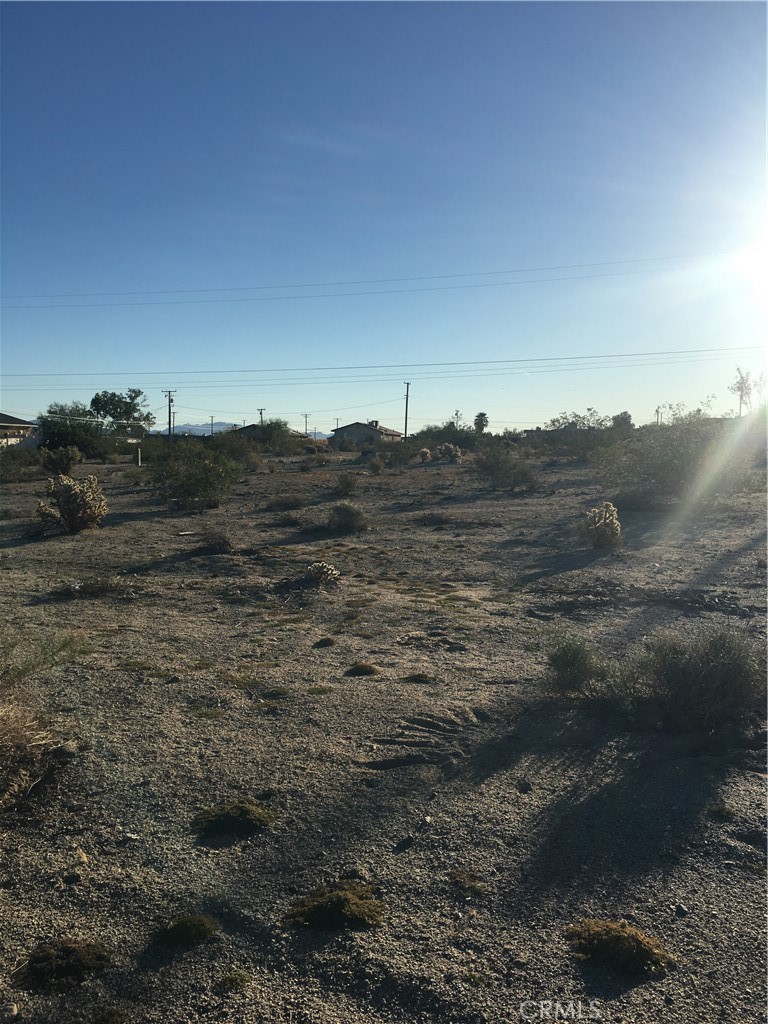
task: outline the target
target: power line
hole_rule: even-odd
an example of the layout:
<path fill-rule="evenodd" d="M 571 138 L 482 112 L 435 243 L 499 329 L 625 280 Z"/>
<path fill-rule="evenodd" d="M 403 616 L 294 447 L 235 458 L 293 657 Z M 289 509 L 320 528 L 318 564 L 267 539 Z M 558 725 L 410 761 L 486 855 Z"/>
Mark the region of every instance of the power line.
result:
<path fill-rule="evenodd" d="M 154 301 L 90 303 L 53 303 L 42 305 L 11 305 L 1 304 L 0 308 L 18 310 L 22 309 L 33 310 L 79 308 L 135 307 L 169 305 L 246 303 L 285 301 L 297 301 L 309 299 L 322 299 L 334 297 L 349 297 L 400 294 L 413 294 L 431 292 L 521 286 L 542 283 L 589 280 L 603 278 L 611 278 L 659 272 L 661 268 L 645 268 L 641 270 L 606 273 L 530 279 L 522 281 L 490 282 L 475 284 L 451 285 L 404 289 L 380 289 L 369 291 L 319 293 L 304 295 L 284 295 L 238 298 L 204 299 L 186 299 Z"/>
<path fill-rule="evenodd" d="M 745 351 L 762 350 L 764 346 L 753 345 L 749 346 L 723 346 L 711 348 L 660 350 L 627 353 L 611 352 L 594 355 L 574 355 L 551 357 L 533 357 L 510 359 L 485 359 L 423 362 L 417 363 L 361 364 L 326 366 L 260 368 L 245 368 L 191 370 L 115 371 L 8 373 L 3 375 L 7 378 L 66 377 L 145 377 L 153 375 L 158 377 L 207 374 L 238 374 L 297 373 L 325 371 L 390 369 L 394 371 L 422 368 L 472 366 L 478 365 L 497 366 L 508 364 L 535 364 L 539 363 L 589 361 L 611 358 L 646 358 L 652 356 L 687 355 L 717 353 L 733 353 Z"/>
<path fill-rule="evenodd" d="M 721 257 L 730 253 L 724 252 L 701 255 L 658 256 L 547 266 L 540 266 L 492 271 L 355 280 L 349 281 L 313 282 L 302 284 L 280 284 L 207 288 L 183 288 L 152 290 L 28 294 L 7 295 L 7 299 L 33 299 L 74 297 L 129 296 L 173 294 L 199 294 L 215 292 L 223 292 L 353 286 L 377 284 L 415 282 L 429 280 L 442 280 L 486 276 L 548 272 L 560 270 L 583 269 L 606 266 L 615 266 L 642 263 L 699 260 Z"/>

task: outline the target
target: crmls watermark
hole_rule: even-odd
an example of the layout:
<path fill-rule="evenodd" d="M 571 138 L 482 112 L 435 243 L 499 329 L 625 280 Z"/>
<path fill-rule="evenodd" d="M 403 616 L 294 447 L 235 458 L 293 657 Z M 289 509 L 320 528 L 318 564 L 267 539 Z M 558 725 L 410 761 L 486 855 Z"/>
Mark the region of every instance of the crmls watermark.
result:
<path fill-rule="evenodd" d="M 594 1021 L 602 1019 L 599 1001 L 591 1000 L 586 1003 L 579 1001 L 527 1000 L 519 1004 L 519 1016 L 522 1021 Z"/>

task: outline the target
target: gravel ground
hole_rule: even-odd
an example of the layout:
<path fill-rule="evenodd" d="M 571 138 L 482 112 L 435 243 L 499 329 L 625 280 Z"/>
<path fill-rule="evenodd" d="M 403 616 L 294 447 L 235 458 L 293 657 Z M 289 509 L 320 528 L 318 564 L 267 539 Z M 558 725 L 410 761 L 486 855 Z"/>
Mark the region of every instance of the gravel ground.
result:
<path fill-rule="evenodd" d="M 298 462 L 283 459 L 246 477 L 223 507 L 198 516 L 171 511 L 146 488 L 141 470 L 126 466 L 80 466 L 75 473 L 99 475 L 111 510 L 100 529 L 75 536 L 36 537 L 32 516 L 40 482 L 4 486 L 6 515 L 0 522 L 3 615 L 8 635 L 32 651 L 66 637 L 75 645 L 16 683 L 6 698 L 31 710 L 61 745 L 46 777 L 0 818 L 1 1020 L 64 1024 L 228 1022 L 290 1024 L 500 1024 L 556 1018 L 619 1022 L 756 1021 L 765 1018 L 765 722 L 753 721 L 742 737 L 722 728 L 709 735 L 629 730 L 577 699 L 554 696 L 545 685 L 545 650 L 556 628 L 589 636 L 620 658 L 657 627 L 724 622 L 765 644 L 765 495 L 746 493 L 693 512 L 620 509 L 625 544 L 618 553 L 595 554 L 577 540 L 572 527 L 603 496 L 586 467 L 570 462 L 542 467 L 540 491 L 515 497 L 478 490 L 471 466 L 417 466 L 373 476 L 348 461 L 301 473 Z M 678 959 L 678 968 L 659 976 L 627 978 L 574 957 L 564 929 L 585 918 L 625 919 L 662 942 Z M 385 907 L 383 926 L 354 932 L 314 932 L 286 924 L 285 913 L 300 896 L 344 875 L 368 881 Z M 60 937 L 103 943 L 113 957 L 110 968 L 62 991 L 40 991 L 11 973 L 40 941 Z M 249 839 L 203 844 L 191 824 L 200 808 L 245 796 L 260 798 L 275 822 Z M 338 538 L 323 530 L 340 469 L 355 474 L 370 530 Z M 174 956 L 157 949 L 151 937 L 166 920 L 191 912 L 212 915 L 221 931 L 206 943 Z M 338 584 L 316 591 L 291 585 L 312 561 L 329 561 L 342 573 Z M 305 504 L 291 513 L 268 511 L 269 499 L 293 493 Z M 226 533 L 234 550 L 210 554 L 211 530 Z M 375 667 L 375 675 L 345 675 L 359 661 Z"/>

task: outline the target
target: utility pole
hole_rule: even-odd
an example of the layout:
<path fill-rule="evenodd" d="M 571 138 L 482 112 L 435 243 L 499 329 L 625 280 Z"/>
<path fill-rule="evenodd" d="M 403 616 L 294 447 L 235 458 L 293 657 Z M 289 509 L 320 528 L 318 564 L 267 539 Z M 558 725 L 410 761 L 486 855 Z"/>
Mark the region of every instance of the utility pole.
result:
<path fill-rule="evenodd" d="M 210 417 L 211 424 L 210 433 L 212 437 L 214 433 L 214 417 L 212 414 Z"/>
<path fill-rule="evenodd" d="M 264 421 L 263 416 L 265 409 L 260 407 L 257 411 L 259 412 L 260 420 L 260 425 L 264 426 L 263 425 Z"/>
<path fill-rule="evenodd" d="M 175 436 L 175 424 L 176 412 L 177 411 L 173 410 L 172 415 L 172 432 Z"/>
<path fill-rule="evenodd" d="M 339 417 L 336 417 L 335 420 L 336 426 L 336 430 L 338 430 L 339 426 Z"/>
<path fill-rule="evenodd" d="M 407 440 L 408 432 L 408 416 L 409 396 L 410 382 L 404 382 L 406 387 L 405 400 L 405 411 L 404 434 L 404 439 Z"/>
<path fill-rule="evenodd" d="M 163 390 L 163 394 L 168 398 L 168 433 L 169 443 L 173 432 L 173 419 L 172 415 L 173 395 L 177 392 L 174 390 Z"/>
<path fill-rule="evenodd" d="M 308 418 L 310 414 L 306 413 L 301 414 L 303 415 L 305 423 L 305 429 L 304 431 L 305 435 L 308 435 Z"/>

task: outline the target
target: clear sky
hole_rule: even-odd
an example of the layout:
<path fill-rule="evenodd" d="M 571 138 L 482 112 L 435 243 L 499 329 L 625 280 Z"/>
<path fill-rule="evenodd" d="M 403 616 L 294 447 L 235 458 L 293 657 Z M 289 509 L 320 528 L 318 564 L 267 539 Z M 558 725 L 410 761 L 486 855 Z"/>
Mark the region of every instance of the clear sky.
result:
<path fill-rule="evenodd" d="M 494 431 L 540 424 L 563 410 L 631 411 L 637 423 L 649 421 L 660 402 L 685 402 L 690 408 L 715 393 L 715 412 L 735 407 L 726 387 L 740 367 L 760 372 L 766 324 L 755 245 L 764 237 L 766 204 L 766 5 L 759 3 L 47 3 L 2 3 L 2 411 L 31 418 L 53 401 L 89 400 L 96 391 L 142 387 L 162 421 L 165 389 L 175 389 L 177 422 L 258 420 L 258 411 L 321 430 L 356 419 L 376 418 L 402 430 L 404 381 L 411 381 L 410 428 L 484 410 Z"/>

